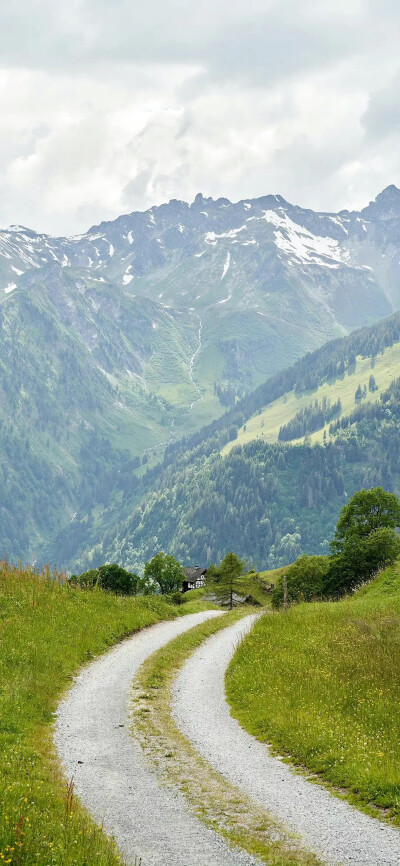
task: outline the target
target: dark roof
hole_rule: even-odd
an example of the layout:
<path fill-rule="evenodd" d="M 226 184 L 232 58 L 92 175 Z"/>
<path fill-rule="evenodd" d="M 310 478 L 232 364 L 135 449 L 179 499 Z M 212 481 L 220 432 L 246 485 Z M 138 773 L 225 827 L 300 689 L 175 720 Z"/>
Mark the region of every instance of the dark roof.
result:
<path fill-rule="evenodd" d="M 189 582 L 193 582 L 202 577 L 206 574 L 207 569 L 198 566 L 194 567 L 187 567 L 183 569 L 185 573 L 186 577 Z"/>

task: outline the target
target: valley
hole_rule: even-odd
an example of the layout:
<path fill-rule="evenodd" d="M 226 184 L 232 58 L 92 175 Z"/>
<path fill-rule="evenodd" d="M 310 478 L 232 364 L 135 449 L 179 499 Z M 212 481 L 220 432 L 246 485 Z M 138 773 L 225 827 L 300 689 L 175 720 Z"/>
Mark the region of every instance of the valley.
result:
<path fill-rule="evenodd" d="M 98 545 L 104 525 L 117 527 L 140 501 L 167 452 L 221 417 L 239 416 L 237 444 L 247 444 L 255 436 L 268 443 L 274 443 L 281 427 L 312 400 L 341 393 L 343 415 L 350 410 L 352 381 L 347 372 L 342 384 L 321 383 L 321 391 L 292 396 L 286 387 L 258 417 L 239 409 L 253 393 L 306 353 L 333 338 L 384 318 L 400 303 L 400 252 L 397 238 L 400 215 L 400 191 L 392 185 L 360 212 L 313 213 L 273 195 L 238 202 L 197 196 L 191 204 L 175 200 L 142 213 L 127 214 L 73 238 L 53 238 L 16 225 L 0 232 L 0 473 L 5 487 L 0 524 L 0 549 L 11 557 L 69 565 L 81 561 L 84 528 L 89 551 Z M 379 371 L 378 391 L 368 398 L 376 401 L 391 376 L 391 360 L 376 358 Z M 219 450 L 226 456 L 235 438 L 229 433 Z M 322 441 L 324 430 L 316 430 L 309 442 Z M 364 375 L 360 356 L 357 370 Z"/>
<path fill-rule="evenodd" d="M 334 342 L 308 355 L 243 398 L 225 414 L 198 433 L 167 447 L 163 463 L 143 476 L 139 485 L 122 497 L 115 487 L 106 507 L 96 514 L 96 521 L 89 527 L 86 511 L 78 512 L 72 525 L 57 534 L 53 550 L 63 558 L 74 548 L 77 552 L 69 567 L 84 570 L 105 561 L 118 561 L 136 570 L 153 555 L 154 549 L 167 549 L 182 562 L 216 562 L 232 549 L 258 569 L 282 567 L 304 553 L 325 554 L 339 510 L 356 489 L 380 485 L 389 490 L 400 491 L 399 436 L 399 379 L 400 313 Z M 341 394 L 343 401 L 339 416 L 330 420 L 325 441 L 322 426 L 315 432 L 323 441 L 276 442 L 280 424 L 290 420 L 301 404 L 308 406 L 329 393 L 332 406 Z M 276 420 L 268 443 L 262 436 L 242 444 L 238 438 L 248 419 L 276 418 L 277 406 L 283 413 L 289 405 L 289 412 Z M 355 390 L 362 383 L 367 385 L 367 396 L 355 402 Z M 374 373 L 377 390 L 368 391 L 370 373 Z M 256 434 L 269 429 L 256 427 Z M 337 425 L 331 435 L 329 429 L 331 424 Z"/>

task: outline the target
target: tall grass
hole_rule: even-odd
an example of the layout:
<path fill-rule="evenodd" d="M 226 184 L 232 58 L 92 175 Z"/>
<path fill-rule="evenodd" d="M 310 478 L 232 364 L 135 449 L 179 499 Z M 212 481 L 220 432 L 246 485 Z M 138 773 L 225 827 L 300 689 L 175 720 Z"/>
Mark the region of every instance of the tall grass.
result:
<path fill-rule="evenodd" d="M 304 604 L 292 607 L 289 611 L 264 616 L 239 648 L 230 666 L 227 677 L 227 691 L 235 716 L 247 730 L 334 785 L 348 790 L 354 799 L 386 809 L 396 822 L 400 824 L 400 567 L 398 563 L 385 571 L 370 585 L 354 596 L 337 603 Z"/>
<path fill-rule="evenodd" d="M 161 620 L 192 611 L 193 604 L 176 608 L 155 597 L 137 598 L 118 597 L 99 590 L 90 592 L 63 584 L 65 578 L 44 571 L 41 575 L 0 562 L 0 864 L 47 866 L 51 864 L 89 866 L 117 866 L 119 856 L 113 845 L 88 817 L 74 796 L 73 782 L 62 779 L 52 744 L 51 729 L 58 700 L 81 664 L 128 634 Z"/>

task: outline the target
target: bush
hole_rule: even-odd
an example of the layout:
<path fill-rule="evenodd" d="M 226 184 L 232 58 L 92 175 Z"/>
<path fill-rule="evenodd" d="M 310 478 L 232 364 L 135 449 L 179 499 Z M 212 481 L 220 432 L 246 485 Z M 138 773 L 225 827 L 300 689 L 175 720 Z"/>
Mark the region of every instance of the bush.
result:
<path fill-rule="evenodd" d="M 331 558 L 331 563 L 326 585 L 326 593 L 334 597 L 338 597 L 343 594 L 352 590 L 358 585 L 369 580 L 380 570 L 394 563 L 400 553 L 400 539 L 394 529 L 386 527 L 377 530 L 364 538 L 357 538 L 353 536 L 344 546 L 342 552 Z"/>
<path fill-rule="evenodd" d="M 98 584 L 99 574 L 99 569 L 92 569 L 83 573 L 79 576 L 74 574 L 73 573 L 69 579 L 69 583 L 72 585 L 77 585 L 81 586 L 85 588 L 92 588 Z"/>
<path fill-rule="evenodd" d="M 330 568 L 330 558 L 326 556 L 313 556 L 303 555 L 285 571 L 278 581 L 272 594 L 272 605 L 276 608 L 280 607 L 283 603 L 283 579 L 285 574 L 287 579 L 288 599 L 291 602 L 310 601 L 322 598 L 325 593 L 327 580 Z"/>
<path fill-rule="evenodd" d="M 72 585 L 77 585 L 88 589 L 92 589 L 97 586 L 120 595 L 135 595 L 137 591 L 140 579 L 136 574 L 127 571 L 115 563 L 102 565 L 97 569 L 88 570 L 79 576 L 72 574 L 68 582 Z"/>
<path fill-rule="evenodd" d="M 139 577 L 135 574 L 127 571 L 117 564 L 113 563 L 104 565 L 99 568 L 99 584 L 103 589 L 108 590 L 120 595 L 135 595 L 137 591 L 139 581 Z"/>
<path fill-rule="evenodd" d="M 176 605 L 180 605 L 185 603 L 185 601 L 184 594 L 178 590 L 174 592 L 164 596 L 164 599 L 169 603 Z"/>

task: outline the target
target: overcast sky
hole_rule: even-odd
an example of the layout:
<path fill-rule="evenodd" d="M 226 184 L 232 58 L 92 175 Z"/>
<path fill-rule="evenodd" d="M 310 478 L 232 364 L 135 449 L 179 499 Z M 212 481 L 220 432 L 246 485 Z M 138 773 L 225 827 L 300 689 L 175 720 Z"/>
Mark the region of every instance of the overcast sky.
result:
<path fill-rule="evenodd" d="M 400 0 L 253 0 L 69 0 L 63 4 L 50 0 L 2 0 L 0 7 L 0 225 L 19 223 L 55 234 L 82 232 L 94 223 L 174 198 L 192 200 L 197 192 L 236 199 L 278 192 L 291 202 L 318 209 L 359 208 L 392 182 L 400 186 Z"/>

